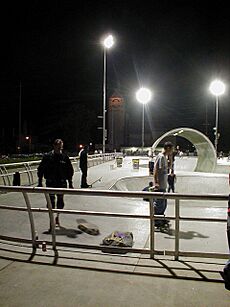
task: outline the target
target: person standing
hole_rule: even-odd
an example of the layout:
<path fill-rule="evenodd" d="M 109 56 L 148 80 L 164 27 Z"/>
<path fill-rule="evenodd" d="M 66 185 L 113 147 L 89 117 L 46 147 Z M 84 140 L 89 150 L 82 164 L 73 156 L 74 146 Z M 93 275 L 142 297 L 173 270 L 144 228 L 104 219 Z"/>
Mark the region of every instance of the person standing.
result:
<path fill-rule="evenodd" d="M 56 139 L 53 144 L 53 150 L 47 154 L 44 155 L 41 162 L 38 167 L 38 173 L 37 171 L 38 179 L 38 187 L 42 187 L 43 176 L 46 180 L 46 187 L 55 188 L 67 188 L 67 182 L 68 180 L 69 188 L 73 188 L 73 184 L 72 179 L 74 171 L 72 164 L 67 154 L 63 153 L 63 141 L 60 139 Z M 57 203 L 56 200 L 55 194 L 49 194 L 53 210 L 55 207 L 55 201 L 57 209 L 64 209 L 64 195 L 57 194 Z M 56 226 L 60 226 L 59 216 L 59 212 L 55 219 Z"/>
<path fill-rule="evenodd" d="M 155 162 L 154 171 L 154 178 L 155 190 L 159 192 L 166 192 L 167 187 L 168 173 L 172 168 L 172 164 L 173 144 L 170 142 L 166 142 L 164 145 L 163 152 L 158 154 L 158 155 Z M 155 213 L 163 216 L 167 207 L 167 200 L 165 199 L 157 199 L 155 203 L 156 209 L 155 208 Z M 156 226 L 160 226 L 162 223 L 162 221 L 158 220 L 155 221 Z"/>
<path fill-rule="evenodd" d="M 149 154 L 149 174 L 152 175 L 154 174 L 154 155 L 152 151 L 150 151 Z"/>
<path fill-rule="evenodd" d="M 88 164 L 88 146 L 84 146 L 84 148 L 80 153 L 80 166 L 79 164 L 82 173 L 81 182 L 81 188 L 88 188 L 89 186 L 87 182 L 87 178 Z"/>
<path fill-rule="evenodd" d="M 168 193 L 170 193 L 171 189 L 174 194 L 175 192 L 175 188 L 176 176 L 173 170 L 172 170 L 170 174 L 168 176 Z"/>

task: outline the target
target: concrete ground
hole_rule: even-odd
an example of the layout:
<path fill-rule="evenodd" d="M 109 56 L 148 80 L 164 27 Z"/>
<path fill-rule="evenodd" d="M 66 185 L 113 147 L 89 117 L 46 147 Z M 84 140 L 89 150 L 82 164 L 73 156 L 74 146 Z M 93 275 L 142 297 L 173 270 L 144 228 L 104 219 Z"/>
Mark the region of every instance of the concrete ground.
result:
<path fill-rule="evenodd" d="M 171 257 L 157 256 L 155 260 L 150 260 L 148 255 L 138 254 L 115 255 L 94 251 L 60 247 L 57 265 L 53 265 L 53 252 L 50 246 L 47 252 L 42 252 L 40 248 L 32 261 L 28 261 L 32 249 L 26 244 L 0 241 L 0 306 L 177 306 L 229 306 L 230 296 L 229 292 L 225 289 L 220 273 L 226 260 L 216 259 L 182 258 L 176 262 Z M 100 236 L 93 236 L 78 232 L 76 219 L 80 216 L 66 215 L 61 215 L 61 221 L 63 228 L 57 231 L 57 241 L 73 243 L 85 243 L 99 245 L 105 236 L 115 230 L 126 231 L 132 231 L 134 235 L 134 248 L 149 248 L 149 221 L 138 219 L 107 218 L 90 216 L 85 219 L 98 225 L 100 229 Z M 180 230 L 180 250 L 227 253 L 228 249 L 226 237 L 226 225 L 219 223 L 210 224 L 202 223 L 182 222 Z M 114 162 L 110 162 L 90 168 L 88 181 L 92 182 L 102 176 L 102 181 L 95 184 L 94 189 L 108 189 L 118 183 L 122 177 L 133 177 L 129 186 L 123 184 L 122 188 L 132 190 L 137 177 L 142 177 L 135 189 L 141 190 L 148 179 L 147 160 L 142 160 L 140 170 L 132 170 L 132 162 L 130 158 L 126 158 L 123 167 L 113 169 Z M 77 196 L 65 196 L 66 209 L 88 210 L 144 214 L 148 214 L 148 203 L 137 199 L 130 199 Z M 0 219 L 0 235 L 30 238 L 29 226 L 27 213 L 1 210 Z M 189 202 L 183 201 L 181 208 L 181 215 L 190 216 L 204 216 L 225 218 L 227 204 L 222 202 Z M 197 193 L 203 192 L 204 183 L 208 184 L 211 193 L 216 183 L 213 176 L 208 174 L 197 176 L 195 180 L 189 172 L 189 164 L 193 164 L 195 160 L 183 159 L 178 165 L 179 178 L 177 186 L 186 192 L 189 187 L 187 180 L 191 177 L 192 182 L 200 182 Z M 173 250 L 174 246 L 174 224 L 170 234 L 156 232 L 156 249 L 165 250 Z M 43 233 L 48 227 L 49 221 L 45 213 L 35 213 L 34 217 L 39 240 L 50 241 L 51 236 Z M 0 194 L 0 204 L 24 206 L 24 201 L 21 194 L 16 193 Z M 45 207 L 45 199 L 37 194 L 29 195 L 33 207 Z M 224 187 L 222 192 L 228 194 L 227 175 L 219 175 L 220 185 Z M 174 201 L 169 201 L 167 214 L 174 215 Z M 80 179 L 80 173 L 75 173 L 74 182 L 76 189 L 79 185 Z M 185 163 L 187 173 L 182 172 Z"/>

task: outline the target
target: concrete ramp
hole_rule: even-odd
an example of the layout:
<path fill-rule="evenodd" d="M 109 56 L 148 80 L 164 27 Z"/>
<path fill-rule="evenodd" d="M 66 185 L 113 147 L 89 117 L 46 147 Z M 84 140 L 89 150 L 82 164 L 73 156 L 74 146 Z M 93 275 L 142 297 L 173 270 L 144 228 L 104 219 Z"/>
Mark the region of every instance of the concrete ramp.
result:
<path fill-rule="evenodd" d="M 177 174 L 176 191 L 177 193 L 196 194 L 205 194 L 209 193 L 220 194 L 228 194 L 229 192 L 228 175 L 224 174 L 202 173 L 188 173 L 184 172 Z M 140 191 L 147 186 L 149 182 L 153 180 L 153 176 L 139 176 L 135 177 L 125 177 L 118 180 L 116 182 L 111 188 L 112 190 L 125 191 Z"/>
<path fill-rule="evenodd" d="M 198 158 L 197 163 L 195 169 L 195 171 L 200 172 L 212 172 L 215 170 L 217 157 L 216 156 L 215 148 L 211 142 L 204 134 L 197 130 L 189 128 L 177 128 L 167 132 L 158 139 L 155 142 L 152 146 L 152 151 L 155 151 L 160 142 L 170 136 L 178 136 L 186 139 L 192 143 L 195 147 L 197 152 Z"/>

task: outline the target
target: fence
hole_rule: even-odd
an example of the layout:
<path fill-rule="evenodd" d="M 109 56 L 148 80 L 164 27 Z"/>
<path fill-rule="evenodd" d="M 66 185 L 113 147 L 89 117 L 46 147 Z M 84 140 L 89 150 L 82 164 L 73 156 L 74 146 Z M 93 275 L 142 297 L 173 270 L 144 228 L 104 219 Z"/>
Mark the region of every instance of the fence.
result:
<path fill-rule="evenodd" d="M 180 239 L 179 234 L 181 221 L 206 222 L 214 223 L 218 222 L 222 223 L 226 223 L 227 219 L 214 218 L 186 217 L 180 215 L 181 200 L 223 201 L 228 202 L 228 195 L 219 195 L 215 194 L 203 195 L 176 194 L 153 192 L 154 193 L 144 192 L 132 192 L 100 190 L 88 190 L 44 188 L 32 187 L 20 187 L 0 186 L 0 192 L 18 192 L 22 193 L 27 207 L 20 207 L 5 205 L 0 205 L 0 210 L 6 210 L 27 211 L 30 223 L 31 235 L 31 239 L 25 239 L 13 237 L 9 237 L 0 235 L 0 239 L 8 241 L 14 241 L 28 243 L 32 244 L 33 251 L 31 257 L 35 255 L 37 246 L 43 242 L 36 240 L 35 226 L 33 216 L 33 212 L 47 212 L 48 210 L 50 220 L 52 240 L 47 242 L 48 245 L 52 245 L 56 262 L 58 258 L 58 246 L 81 248 L 88 249 L 103 250 L 104 246 L 84 244 L 79 244 L 64 242 L 57 242 L 56 239 L 54 219 L 54 213 L 60 212 L 64 214 L 84 215 L 122 218 L 137 219 L 145 219 L 149 220 L 150 226 L 150 248 L 122 248 L 122 250 L 128 252 L 150 254 L 151 259 L 156 255 L 167 255 L 174 256 L 174 260 L 178 260 L 180 256 L 189 257 L 194 257 L 217 258 L 227 259 L 230 255 L 222 253 L 193 252 L 185 251 L 180 251 Z M 99 196 L 108 197 L 149 198 L 149 215 L 130 214 L 106 212 L 71 210 L 53 210 L 50 200 L 49 194 L 54 194 L 85 195 L 95 197 Z M 174 250 L 155 250 L 155 220 L 163 218 L 161 217 L 163 216 L 155 215 L 153 202 L 156 198 L 161 199 L 163 198 L 175 200 L 175 216 L 167 216 L 168 219 L 175 222 L 175 235 Z M 33 208 L 28 194 L 37 193 L 44 194 L 47 202 L 47 208 Z M 113 247 L 106 247 L 106 250 L 111 250 L 111 252 L 119 252 L 121 248 Z"/>
<path fill-rule="evenodd" d="M 37 183 L 37 167 L 40 162 L 40 160 L 36 161 L 24 162 L 4 164 L 0 164 L 0 185 L 10 186 L 13 185 L 13 179 L 15 172 L 19 172 L 21 179 L 21 185 L 27 185 L 25 186 L 32 185 L 36 183 Z M 88 167 L 96 166 L 97 165 L 111 160 L 115 158 L 121 154 L 119 153 L 108 153 L 104 154 L 88 155 Z M 70 159 L 74 167 L 75 172 L 79 171 L 79 157 L 71 157 Z"/>

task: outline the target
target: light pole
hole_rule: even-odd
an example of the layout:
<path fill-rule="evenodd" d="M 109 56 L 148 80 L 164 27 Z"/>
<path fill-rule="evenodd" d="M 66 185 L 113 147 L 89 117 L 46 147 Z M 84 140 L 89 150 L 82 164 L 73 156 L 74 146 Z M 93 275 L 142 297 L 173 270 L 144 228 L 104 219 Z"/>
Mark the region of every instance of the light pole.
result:
<path fill-rule="evenodd" d="M 214 142 L 216 153 L 217 155 L 218 149 L 218 139 L 219 135 L 218 130 L 219 112 L 219 96 L 223 95 L 225 91 L 225 84 L 221 81 L 217 79 L 213 81 L 212 81 L 209 88 L 210 92 L 215 96 L 216 100 L 216 112 L 215 129 L 215 142 Z"/>
<path fill-rule="evenodd" d="M 107 60 L 107 49 L 110 49 L 114 44 L 114 40 L 112 35 L 108 35 L 103 41 L 103 117 L 103 140 L 102 144 L 103 148 L 102 150 L 104 154 L 105 152 L 105 143 L 107 138 L 106 121 L 106 84 L 107 66 L 106 68 Z"/>
<path fill-rule="evenodd" d="M 141 103 L 143 105 L 142 112 L 142 152 L 143 154 L 144 144 L 144 136 L 145 120 L 145 116 L 144 111 L 145 113 L 145 104 L 146 104 L 151 100 L 152 96 L 152 94 L 150 90 L 146 88 L 142 87 L 136 93 L 136 97 L 137 101 Z"/>
<path fill-rule="evenodd" d="M 19 153 L 21 152 L 22 133 L 21 129 L 22 125 L 21 122 L 22 124 L 22 85 L 20 80 L 19 87 L 19 108 L 18 117 L 19 115 L 18 122 L 18 144 L 17 148 Z"/>
<path fill-rule="evenodd" d="M 30 154 L 31 152 L 31 136 L 26 136 L 25 138 L 27 142 L 28 140 L 28 150 Z"/>

